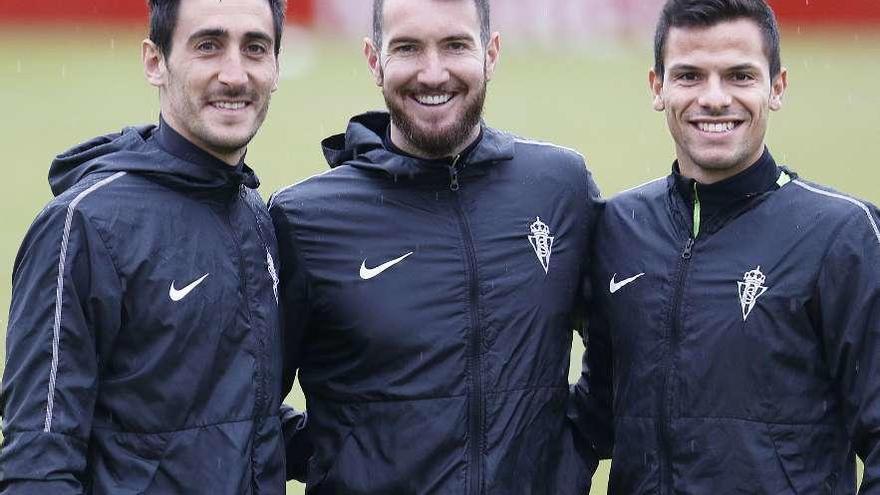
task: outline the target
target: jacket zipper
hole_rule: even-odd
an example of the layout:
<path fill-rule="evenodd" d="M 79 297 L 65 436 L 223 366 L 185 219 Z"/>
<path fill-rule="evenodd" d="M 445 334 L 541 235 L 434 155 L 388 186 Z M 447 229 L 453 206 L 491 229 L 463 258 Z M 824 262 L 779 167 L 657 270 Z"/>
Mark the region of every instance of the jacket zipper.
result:
<path fill-rule="evenodd" d="M 676 362 L 680 336 L 682 332 L 681 319 L 680 315 L 684 289 L 684 284 L 692 257 L 695 242 L 700 232 L 700 224 L 701 206 L 695 182 L 694 187 L 693 228 L 681 253 L 671 315 L 670 351 L 668 355 L 669 362 L 666 370 L 662 392 L 662 409 L 659 425 L 662 454 L 661 461 L 661 493 L 673 493 L 672 444 L 674 437 L 671 430 L 674 413 L 674 385 Z"/>
<path fill-rule="evenodd" d="M 231 235 L 236 248 L 238 259 L 239 273 L 243 302 L 249 325 L 252 325 L 254 320 L 251 307 L 243 255 L 241 245 L 233 225 L 232 212 L 232 205 L 227 205 L 227 220 Z M 256 355 L 256 378 L 257 388 L 255 396 L 254 411 L 254 419 L 255 423 L 260 422 L 260 413 L 262 409 L 264 389 L 265 388 L 264 379 L 263 360 L 260 355 Z M 252 466 L 252 482 L 255 487 L 258 485 L 256 478 L 257 466 L 255 447 L 251 449 L 250 458 Z M 258 353 L 262 353 L 263 349 L 263 345 L 262 338 L 258 338 L 259 346 Z M 240 189 L 238 195 L 241 199 L 237 198 L 233 201 L 243 201 L 244 191 Z M 242 204 L 243 207 L 248 208 L 247 204 Z"/>
<path fill-rule="evenodd" d="M 468 462 L 470 473 L 467 492 L 472 495 L 479 495 L 482 491 L 482 478 L 483 408 L 481 361 L 482 324 L 479 318 L 479 289 L 476 257 L 472 234 L 464 210 L 459 192 L 460 186 L 457 166 L 461 157 L 459 154 L 454 158 L 449 167 L 450 173 L 450 190 L 455 193 L 454 203 L 461 235 L 465 246 L 470 307 L 471 330 L 469 334 L 468 351 L 468 376 L 470 380 L 468 396 L 468 435 L 469 439 Z"/>
<path fill-rule="evenodd" d="M 457 165 L 461 157 L 460 153 L 454 157 L 450 165 L 448 166 L 450 175 L 450 190 L 454 192 L 458 192 L 460 188 L 459 177 L 459 171 Z"/>

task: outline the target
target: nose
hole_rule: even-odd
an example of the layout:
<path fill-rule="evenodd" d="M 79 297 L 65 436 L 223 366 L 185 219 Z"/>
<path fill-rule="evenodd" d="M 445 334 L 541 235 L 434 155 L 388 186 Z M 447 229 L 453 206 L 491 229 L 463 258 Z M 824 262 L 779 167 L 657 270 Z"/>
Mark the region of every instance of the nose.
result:
<path fill-rule="evenodd" d="M 707 81 L 699 98 L 699 103 L 702 107 L 714 112 L 721 111 L 732 105 L 732 98 L 730 94 L 727 90 L 720 76 L 712 75 Z"/>
<path fill-rule="evenodd" d="M 420 84 L 430 87 L 438 87 L 443 85 L 450 79 L 450 75 L 444 59 L 437 50 L 429 50 L 422 56 L 422 65 L 419 71 L 417 79 Z"/>
<path fill-rule="evenodd" d="M 222 59 L 220 70 L 218 76 L 218 81 L 226 86 L 233 88 L 240 88 L 245 86 L 248 81 L 248 75 L 243 63 L 242 55 L 235 50 L 231 50 L 229 54 Z"/>

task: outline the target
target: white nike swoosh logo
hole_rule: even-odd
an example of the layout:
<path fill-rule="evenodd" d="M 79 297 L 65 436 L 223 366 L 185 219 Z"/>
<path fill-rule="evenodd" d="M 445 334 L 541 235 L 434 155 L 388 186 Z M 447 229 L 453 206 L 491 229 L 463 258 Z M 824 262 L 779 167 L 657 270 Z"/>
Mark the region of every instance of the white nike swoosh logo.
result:
<path fill-rule="evenodd" d="M 400 257 L 382 264 L 374 268 L 366 268 L 366 258 L 360 268 L 360 277 L 364 280 L 368 280 L 377 276 L 389 268 L 399 263 L 414 253 L 410 252 Z"/>
<path fill-rule="evenodd" d="M 609 290 L 612 295 L 625 286 L 636 280 L 646 274 L 645 273 L 641 273 L 635 276 L 619 281 L 621 282 L 615 282 L 616 274 L 613 275 L 609 285 Z"/>
<path fill-rule="evenodd" d="M 203 281 L 210 275 L 207 272 L 205 275 L 183 288 L 179 290 L 175 288 L 175 281 L 173 281 L 170 287 L 169 292 L 169 296 L 172 301 L 177 302 L 183 299 Z"/>

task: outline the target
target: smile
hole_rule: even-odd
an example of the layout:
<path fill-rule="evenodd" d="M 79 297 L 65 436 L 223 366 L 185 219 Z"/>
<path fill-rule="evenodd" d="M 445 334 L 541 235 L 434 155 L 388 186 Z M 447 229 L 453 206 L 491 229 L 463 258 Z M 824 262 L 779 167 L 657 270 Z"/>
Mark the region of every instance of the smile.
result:
<path fill-rule="evenodd" d="M 419 104 L 427 106 L 438 106 L 443 105 L 447 103 L 455 96 L 451 93 L 443 93 L 441 94 L 420 94 L 414 95 L 414 98 Z"/>
<path fill-rule="evenodd" d="M 250 104 L 248 102 L 240 101 L 235 102 L 229 101 L 218 101 L 210 103 L 212 107 L 222 110 L 240 110 L 244 108 Z"/>
<path fill-rule="evenodd" d="M 714 134 L 721 134 L 729 132 L 738 127 L 742 123 L 739 121 L 728 121 L 724 122 L 694 122 L 693 125 L 702 132 Z"/>

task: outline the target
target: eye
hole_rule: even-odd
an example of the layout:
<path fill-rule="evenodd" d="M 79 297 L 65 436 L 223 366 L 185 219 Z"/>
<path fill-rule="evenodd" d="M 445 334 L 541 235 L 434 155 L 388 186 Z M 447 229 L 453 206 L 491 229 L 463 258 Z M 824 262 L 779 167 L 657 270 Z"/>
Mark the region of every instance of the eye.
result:
<path fill-rule="evenodd" d="M 736 82 L 740 83 L 744 83 L 754 81 L 755 77 L 751 74 L 746 72 L 738 72 L 732 74 L 731 79 Z"/>
<path fill-rule="evenodd" d="M 264 44 L 256 43 L 251 43 L 246 46 L 246 54 L 253 56 L 261 56 L 267 54 L 269 50 Z"/>
<path fill-rule="evenodd" d="M 455 42 L 450 42 L 447 46 L 451 51 L 458 52 L 464 51 L 468 49 L 469 47 L 466 43 L 459 41 L 453 41 Z"/>
<path fill-rule="evenodd" d="M 210 53 L 215 51 L 220 48 L 219 44 L 213 40 L 204 40 L 199 42 L 196 46 L 196 50 L 200 52 L 206 53 Z"/>
<path fill-rule="evenodd" d="M 393 47 L 392 51 L 393 53 L 403 55 L 407 55 L 416 53 L 418 51 L 418 47 L 414 44 L 400 44 Z"/>
<path fill-rule="evenodd" d="M 700 74 L 696 72 L 683 72 L 674 75 L 674 80 L 678 81 L 685 84 L 690 84 L 698 82 L 701 78 Z"/>

